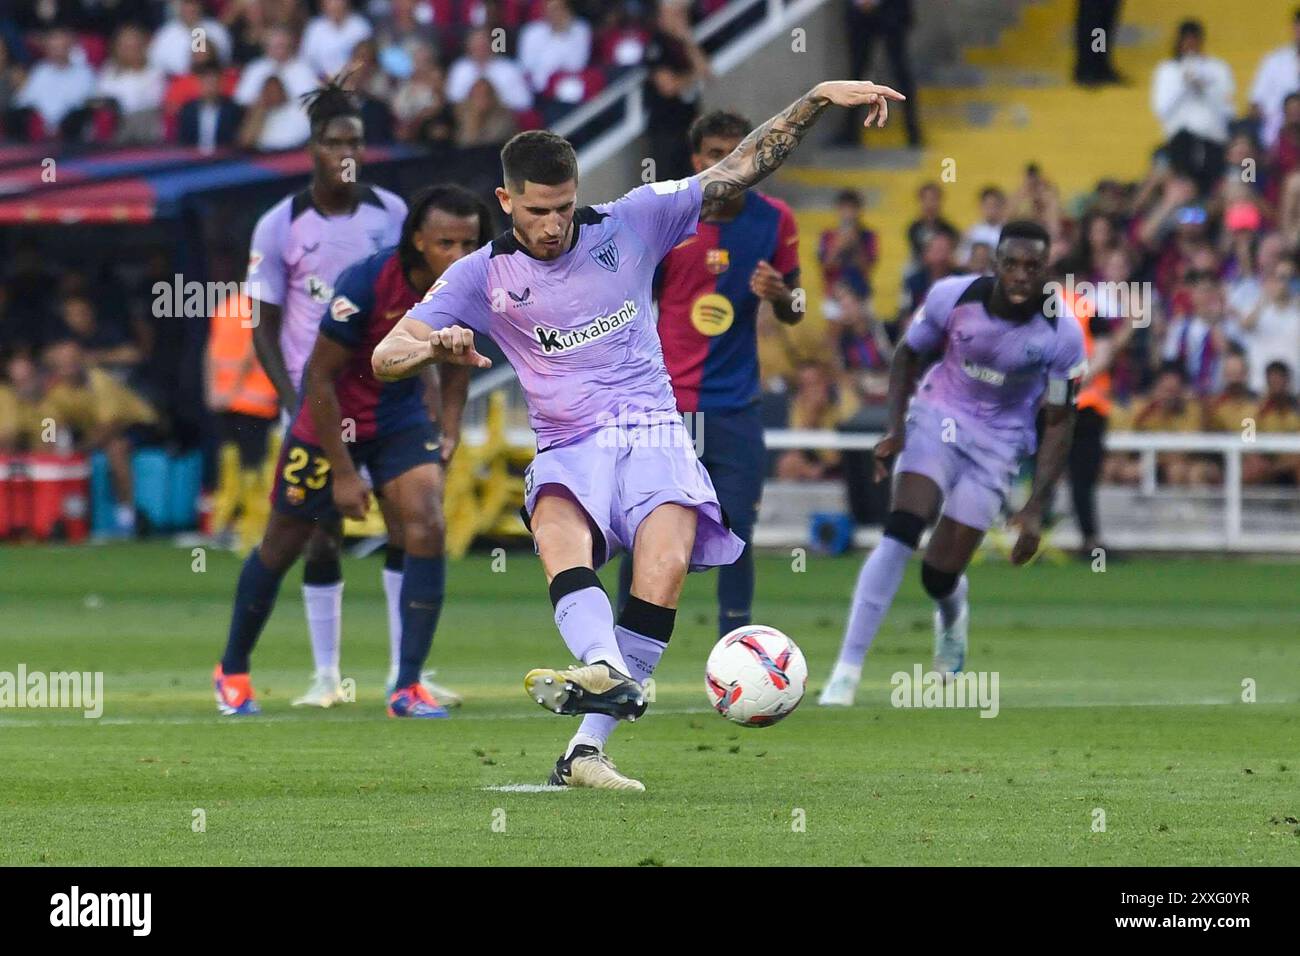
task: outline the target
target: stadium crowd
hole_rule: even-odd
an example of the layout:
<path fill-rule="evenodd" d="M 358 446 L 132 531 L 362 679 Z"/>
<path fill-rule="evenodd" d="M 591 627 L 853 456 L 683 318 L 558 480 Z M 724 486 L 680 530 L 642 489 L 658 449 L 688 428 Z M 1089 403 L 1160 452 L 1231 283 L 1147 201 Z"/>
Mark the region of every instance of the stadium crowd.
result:
<path fill-rule="evenodd" d="M 655 68 L 651 84 L 662 99 L 690 102 L 698 74 L 707 69 L 688 31 L 691 23 L 723 6 L 723 0 L 370 0 L 3 0 L 0 4 L 0 111 L 6 138 L 22 140 L 133 144 L 178 143 L 212 149 L 228 147 L 271 151 L 304 145 L 310 132 L 298 98 L 325 78 L 348 72 L 350 86 L 364 98 L 368 137 L 374 143 L 448 141 L 467 146 L 503 142 L 516 130 L 552 124 L 628 68 L 646 63 Z"/>
<path fill-rule="evenodd" d="M 1207 55 L 1205 30 L 1194 20 L 1177 26 L 1173 57 L 1159 65 L 1153 77 L 1152 108 L 1165 136 L 1141 182 L 1101 180 L 1087 196 L 1065 197 L 1044 171 L 1031 164 L 1010 196 L 992 184 L 979 190 L 979 221 L 955 225 L 944 212 L 944 184 L 929 181 L 918 189 L 916 215 L 904 236 L 882 237 L 863 218 L 863 198 L 851 189 L 837 197 L 838 224 L 821 235 L 816 244 L 826 295 L 827 343 L 784 381 L 768 380 L 770 389 L 790 388 L 791 427 L 833 426 L 863 407 L 884 403 L 892 350 L 933 283 L 949 275 L 992 272 L 992 253 L 1001 225 L 1012 218 L 1034 218 L 1052 235 L 1051 269 L 1072 303 L 1113 346 L 1109 367 L 1084 393 L 1084 413 L 1101 416 L 1112 430 L 1191 432 L 1300 432 L 1297 380 L 1300 364 L 1300 9 L 1295 11 L 1286 44 L 1263 57 L 1250 88 L 1250 113 L 1237 117 L 1231 104 L 1235 78 L 1226 64 Z M 873 310 L 873 275 L 881 242 L 906 242 L 911 254 L 896 315 Z M 1199 487 L 1222 482 L 1222 464 L 1212 456 L 1163 452 L 1157 461 L 1161 483 Z M 1243 459 L 1243 479 L 1249 484 L 1300 484 L 1300 457 L 1249 455 Z M 788 452 L 779 464 L 786 478 L 817 478 L 833 474 L 838 460 L 832 453 Z M 1108 454 L 1103 475 L 1110 482 L 1137 483 L 1139 470 L 1132 455 Z M 1097 293 L 1070 295 L 1088 282 Z"/>

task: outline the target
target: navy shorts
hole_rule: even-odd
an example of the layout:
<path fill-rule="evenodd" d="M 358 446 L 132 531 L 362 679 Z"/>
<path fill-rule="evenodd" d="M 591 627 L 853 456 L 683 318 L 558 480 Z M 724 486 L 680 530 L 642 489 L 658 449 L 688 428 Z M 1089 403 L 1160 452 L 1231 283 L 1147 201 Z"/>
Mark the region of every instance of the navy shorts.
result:
<path fill-rule="evenodd" d="M 338 513 L 333 502 L 329 462 L 323 449 L 287 434 L 278 464 L 271 500 L 276 513 L 311 521 L 337 517 Z M 369 473 L 371 486 L 378 495 L 386 483 L 423 464 L 441 464 L 440 429 L 436 423 L 429 422 L 396 433 L 348 445 L 351 458 L 359 470 L 364 467 Z"/>

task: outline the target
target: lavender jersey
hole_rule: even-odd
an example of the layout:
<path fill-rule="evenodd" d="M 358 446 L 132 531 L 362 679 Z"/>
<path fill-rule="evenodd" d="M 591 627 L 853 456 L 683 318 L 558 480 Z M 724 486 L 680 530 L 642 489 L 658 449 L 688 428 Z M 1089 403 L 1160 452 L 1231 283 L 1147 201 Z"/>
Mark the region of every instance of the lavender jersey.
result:
<path fill-rule="evenodd" d="M 1058 298 L 1046 312 L 1057 315 L 1053 319 L 1041 310 L 1028 322 L 1015 322 L 992 315 L 987 309 L 995 280 L 990 277 L 960 276 L 937 281 L 906 332 L 906 342 L 918 355 L 940 354 L 922 380 L 912 402 L 952 417 L 959 429 L 966 428 L 977 442 L 982 438 L 1027 456 L 1036 448 L 1035 417 L 1044 393 L 1053 404 L 1072 403 L 1077 382 L 1087 368 L 1081 328 Z"/>
<path fill-rule="evenodd" d="M 286 198 L 267 211 L 259 220 L 253 232 L 247 276 L 249 297 L 282 308 L 280 345 L 291 380 L 300 388 L 302 372 L 314 344 L 322 317 L 334 294 L 333 286 L 345 267 L 399 242 L 407 205 L 397 195 L 377 187 L 361 186 L 359 202 L 351 215 L 326 216 L 317 209 L 308 189 Z"/>
<path fill-rule="evenodd" d="M 609 425 L 653 423 L 680 418 L 663 358 L 653 306 L 652 283 L 656 267 L 672 247 L 695 233 L 701 206 L 699 181 L 690 179 L 643 185 L 611 203 L 576 210 L 570 248 L 555 260 L 539 261 L 524 250 L 510 232 L 452 265 L 408 315 L 437 329 L 460 325 L 492 338 L 511 361 L 525 393 L 539 449 L 570 443 Z"/>

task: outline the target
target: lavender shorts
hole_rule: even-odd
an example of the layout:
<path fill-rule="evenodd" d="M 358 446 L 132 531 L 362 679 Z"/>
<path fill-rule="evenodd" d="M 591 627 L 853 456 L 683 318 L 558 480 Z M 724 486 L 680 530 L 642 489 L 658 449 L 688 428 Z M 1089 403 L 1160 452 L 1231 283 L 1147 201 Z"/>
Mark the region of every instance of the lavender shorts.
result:
<path fill-rule="evenodd" d="M 952 416 L 940 410 L 913 402 L 907 416 L 904 448 L 898 457 L 894 470 L 896 475 L 905 472 L 920 474 L 934 481 L 943 494 L 942 514 L 955 522 L 986 531 L 997 519 L 1003 510 L 1011 484 L 1018 472 L 1022 451 L 1017 445 L 997 441 L 962 425 Z"/>
<path fill-rule="evenodd" d="M 597 541 L 596 565 L 613 557 L 620 550 L 631 551 L 639 525 L 658 505 L 673 503 L 695 508 L 698 518 L 690 570 L 695 571 L 734 563 L 744 550 L 744 542 L 727 528 L 711 479 L 696 455 L 690 436 L 679 418 L 669 422 L 646 426 L 607 427 L 572 443 L 539 452 L 525 474 L 525 512 L 531 516 L 540 492 L 548 485 L 563 487 L 577 501 L 604 539 L 603 555 Z"/>

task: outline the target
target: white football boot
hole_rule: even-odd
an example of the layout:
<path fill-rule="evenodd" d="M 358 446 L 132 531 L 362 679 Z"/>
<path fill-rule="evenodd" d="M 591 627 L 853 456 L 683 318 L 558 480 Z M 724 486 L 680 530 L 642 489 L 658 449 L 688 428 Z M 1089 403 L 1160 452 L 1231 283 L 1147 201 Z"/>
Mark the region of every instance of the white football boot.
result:
<path fill-rule="evenodd" d="M 292 700 L 291 705 L 295 707 L 311 706 L 326 709 L 336 704 L 347 702 L 338 674 L 317 672 L 314 677 L 311 685 L 304 694 Z"/>
<path fill-rule="evenodd" d="M 969 613 L 969 605 L 965 602 L 957 619 L 950 628 L 943 628 L 941 614 L 936 610 L 934 617 L 935 645 L 933 669 L 946 677 L 962 672 L 964 666 L 968 643 Z"/>
<path fill-rule="evenodd" d="M 818 706 L 836 706 L 847 707 L 853 705 L 856 691 L 861 675 L 861 666 L 854 666 L 837 661 L 829 680 L 819 695 Z"/>
<path fill-rule="evenodd" d="M 645 787 L 641 782 L 622 774 L 604 752 L 589 745 L 580 744 L 574 747 L 571 755 L 558 760 L 548 782 L 552 786 L 638 791 L 644 791 Z"/>

